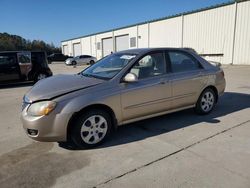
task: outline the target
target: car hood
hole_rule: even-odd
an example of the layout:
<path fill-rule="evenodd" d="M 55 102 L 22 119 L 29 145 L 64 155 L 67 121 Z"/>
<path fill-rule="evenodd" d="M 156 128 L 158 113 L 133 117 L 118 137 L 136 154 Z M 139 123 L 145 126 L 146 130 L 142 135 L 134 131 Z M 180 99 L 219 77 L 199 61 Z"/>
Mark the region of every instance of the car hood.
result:
<path fill-rule="evenodd" d="M 42 80 L 38 82 L 29 90 L 25 96 L 26 102 L 32 102 L 40 100 L 45 100 L 55 98 L 63 95 L 69 93 L 76 91 L 94 86 L 102 83 L 106 81 L 104 80 L 87 77 L 80 75 L 55 75 L 57 76 L 50 77 Z"/>

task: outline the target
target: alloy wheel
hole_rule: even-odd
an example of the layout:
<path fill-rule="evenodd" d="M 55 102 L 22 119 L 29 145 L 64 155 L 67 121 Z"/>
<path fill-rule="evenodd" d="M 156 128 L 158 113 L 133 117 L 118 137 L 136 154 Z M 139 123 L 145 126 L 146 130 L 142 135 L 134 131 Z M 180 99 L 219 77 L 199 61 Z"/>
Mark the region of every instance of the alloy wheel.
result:
<path fill-rule="evenodd" d="M 81 137 L 84 142 L 88 144 L 94 144 L 98 143 L 104 138 L 106 134 L 108 129 L 108 125 L 107 121 L 103 116 L 99 115 L 93 115 L 86 119 L 82 125 L 81 130 Z"/>
<path fill-rule="evenodd" d="M 204 112 L 208 112 L 213 108 L 215 100 L 213 93 L 209 91 L 207 91 L 207 93 L 206 91 L 202 97 L 201 102 L 201 107 Z"/>

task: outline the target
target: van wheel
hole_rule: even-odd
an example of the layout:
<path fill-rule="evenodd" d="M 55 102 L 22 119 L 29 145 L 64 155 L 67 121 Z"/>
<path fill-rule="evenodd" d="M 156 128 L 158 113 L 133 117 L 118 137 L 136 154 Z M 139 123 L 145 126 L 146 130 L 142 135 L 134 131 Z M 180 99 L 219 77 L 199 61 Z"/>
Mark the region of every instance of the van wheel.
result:
<path fill-rule="evenodd" d="M 74 123 L 73 127 L 72 125 L 72 130 L 70 134 L 71 139 L 75 144 L 76 145 L 81 148 L 92 148 L 97 146 L 104 142 L 108 137 L 110 135 L 112 124 L 111 119 L 109 114 L 104 111 L 100 110 L 92 110 L 79 116 Z"/>
<path fill-rule="evenodd" d="M 196 104 L 195 109 L 196 113 L 203 115 L 206 114 L 210 113 L 213 109 L 215 105 L 216 100 L 216 96 L 213 90 L 209 88 L 208 88 L 204 90 L 200 96 Z"/>
<path fill-rule="evenodd" d="M 44 73 L 38 73 L 35 77 L 34 81 L 36 82 L 43 79 L 47 77 L 48 76 Z"/>

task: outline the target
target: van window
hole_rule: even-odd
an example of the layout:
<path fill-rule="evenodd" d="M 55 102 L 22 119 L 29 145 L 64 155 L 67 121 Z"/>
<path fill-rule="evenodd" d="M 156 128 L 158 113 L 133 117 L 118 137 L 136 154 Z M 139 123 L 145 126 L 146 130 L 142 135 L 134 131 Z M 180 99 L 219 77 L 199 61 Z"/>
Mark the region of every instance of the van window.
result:
<path fill-rule="evenodd" d="M 31 63 L 31 53 L 29 52 L 20 52 L 22 53 L 17 53 L 18 61 L 18 63 L 24 64 Z"/>
<path fill-rule="evenodd" d="M 15 60 L 14 56 L 10 55 L 1 55 L 0 53 L 0 65 L 8 65 L 15 64 Z"/>

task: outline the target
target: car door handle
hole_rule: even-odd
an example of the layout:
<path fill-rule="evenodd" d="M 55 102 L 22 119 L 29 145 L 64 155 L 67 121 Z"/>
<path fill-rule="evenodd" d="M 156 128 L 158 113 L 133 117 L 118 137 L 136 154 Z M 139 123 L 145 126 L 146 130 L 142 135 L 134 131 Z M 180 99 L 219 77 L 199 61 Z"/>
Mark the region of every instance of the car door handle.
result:
<path fill-rule="evenodd" d="M 163 85 L 169 82 L 170 81 L 161 81 L 157 84 L 162 85 Z"/>

